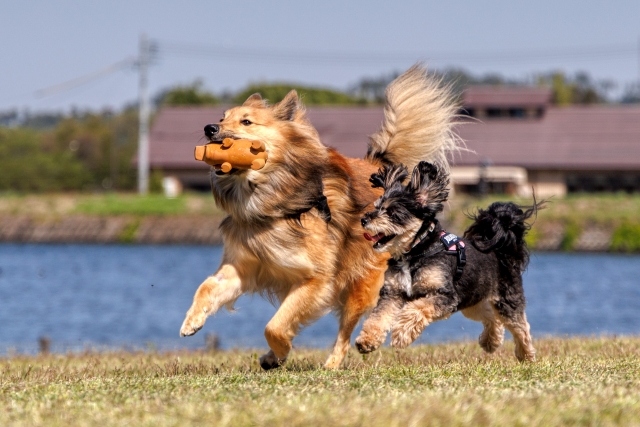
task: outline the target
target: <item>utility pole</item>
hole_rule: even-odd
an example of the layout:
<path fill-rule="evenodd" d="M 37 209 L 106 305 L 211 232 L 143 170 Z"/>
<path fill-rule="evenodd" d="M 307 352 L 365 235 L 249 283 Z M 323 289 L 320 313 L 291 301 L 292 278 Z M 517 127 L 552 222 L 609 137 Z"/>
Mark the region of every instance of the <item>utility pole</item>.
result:
<path fill-rule="evenodd" d="M 139 131 L 138 154 L 138 191 L 140 195 L 147 195 L 149 188 L 149 124 L 150 106 L 148 90 L 148 69 L 150 57 L 150 42 L 145 34 L 141 34 L 139 41 L 139 56 L 138 60 L 139 80 Z"/>

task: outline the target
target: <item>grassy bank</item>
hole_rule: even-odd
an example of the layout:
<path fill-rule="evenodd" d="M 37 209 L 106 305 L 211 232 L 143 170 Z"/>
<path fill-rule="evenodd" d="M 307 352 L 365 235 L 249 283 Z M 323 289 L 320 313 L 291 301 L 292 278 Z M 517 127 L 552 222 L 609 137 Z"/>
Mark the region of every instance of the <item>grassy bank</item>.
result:
<path fill-rule="evenodd" d="M 83 217 L 82 221 L 72 220 L 80 224 L 88 218 L 121 218 L 117 226 L 124 237 L 117 242 L 137 242 L 141 239 L 138 232 L 140 225 L 153 218 L 164 218 L 168 221 L 179 218 L 196 223 L 206 218 L 219 220 L 224 214 L 215 207 L 211 194 L 187 193 L 175 199 L 168 199 L 161 195 L 138 196 L 132 193 L 89 194 L 0 195 L 0 221 L 29 220 L 28 228 L 41 224 L 55 224 L 70 218 Z M 538 250 L 640 252 L 640 195 L 613 194 L 597 195 L 571 195 L 565 198 L 550 200 L 547 208 L 539 212 L 535 225 L 529 234 L 528 241 L 531 247 Z M 450 200 L 443 215 L 444 222 L 451 231 L 461 233 L 471 223 L 466 214 L 474 212 L 477 207 L 485 207 L 497 200 L 513 200 L 521 204 L 531 204 L 531 199 L 514 199 L 507 196 L 494 195 L 483 199 L 458 195 Z M 155 240 L 171 243 L 192 243 L 196 241 L 203 243 L 207 241 L 186 237 L 182 239 L 177 231 L 172 238 L 159 238 Z M 167 229 L 175 229 L 180 227 L 164 224 Z M 54 236 L 61 235 L 58 231 L 48 230 Z M 65 234 L 73 234 L 69 229 Z M 153 238 L 146 243 L 154 243 Z"/>
<path fill-rule="evenodd" d="M 416 425 L 439 426 L 474 425 L 640 425 L 640 338 L 538 339 L 538 361 L 533 364 L 519 364 L 513 356 L 511 342 L 493 355 L 484 355 L 475 342 L 415 347 L 401 353 L 386 349 L 365 359 L 354 352 L 350 353 L 344 369 L 330 372 L 319 369 L 328 352 L 317 350 L 297 350 L 283 369 L 263 373 L 257 362 L 257 352 L 241 351 L 214 353 L 123 353 L 0 358 L 0 425 L 56 426 L 71 425 L 110 425 L 171 426 L 196 425 L 278 425 L 297 426 L 318 425 L 395 426 Z"/>
<path fill-rule="evenodd" d="M 121 215 L 138 216 L 223 215 L 216 207 L 211 194 L 189 193 L 173 199 L 169 199 L 159 194 L 152 194 L 142 197 L 134 193 L 98 193 L 94 194 L 72 193 L 51 193 L 53 194 L 31 195 L 8 194 L 0 195 L 0 215 L 20 215 L 37 217 L 45 219 L 72 215 L 117 216 Z"/>

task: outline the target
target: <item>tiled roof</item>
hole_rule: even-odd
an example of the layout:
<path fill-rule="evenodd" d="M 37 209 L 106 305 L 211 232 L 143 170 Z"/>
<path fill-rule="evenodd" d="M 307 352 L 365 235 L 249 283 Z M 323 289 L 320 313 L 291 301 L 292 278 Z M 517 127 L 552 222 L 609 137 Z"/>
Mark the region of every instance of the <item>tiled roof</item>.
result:
<path fill-rule="evenodd" d="M 500 107 L 504 108 L 515 107 L 525 108 L 546 106 L 550 102 L 552 94 L 550 89 L 534 87 L 508 86 L 471 86 L 464 91 L 463 98 L 463 104 L 466 108 L 487 107 Z"/>
<path fill-rule="evenodd" d="M 549 108 L 543 118 L 526 120 L 510 119 L 486 119 L 482 122 L 464 124 L 458 127 L 458 133 L 474 153 L 464 153 L 455 156 L 454 163 L 461 165 L 477 164 L 485 158 L 495 165 L 521 166 L 530 169 L 615 169 L 619 168 L 640 169 L 640 107 L 614 106 L 573 106 L 565 108 Z"/>
<path fill-rule="evenodd" d="M 482 122 L 467 122 L 457 126 L 457 132 L 474 153 L 464 152 L 455 156 L 453 160 L 456 165 L 476 165 L 486 158 L 494 165 L 522 166 L 531 169 L 561 168 L 566 169 L 614 169 L 619 168 L 640 169 L 640 106 L 573 106 L 565 108 L 549 107 L 541 119 L 486 119 Z M 203 127 L 209 123 L 217 123 L 222 116 L 223 107 L 209 108 L 166 108 L 159 112 L 153 125 L 150 137 L 150 159 L 152 167 L 167 168 L 208 168 L 206 164 L 193 160 L 194 146 L 204 144 Z M 308 108 L 309 118 L 319 132 L 322 141 L 350 157 L 363 157 L 366 151 L 368 136 L 377 131 L 383 118 L 382 107 L 333 107 L 329 108 Z"/>

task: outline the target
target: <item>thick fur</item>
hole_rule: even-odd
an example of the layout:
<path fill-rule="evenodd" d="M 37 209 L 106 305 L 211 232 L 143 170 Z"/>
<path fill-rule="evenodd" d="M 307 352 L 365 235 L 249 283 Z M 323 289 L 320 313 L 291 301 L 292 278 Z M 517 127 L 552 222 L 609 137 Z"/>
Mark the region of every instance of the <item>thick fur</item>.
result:
<path fill-rule="evenodd" d="M 456 146 L 451 131 L 451 121 L 455 110 L 448 92 L 430 79 L 423 67 L 415 66 L 389 85 L 383 129 L 373 137 L 366 160 L 349 159 L 322 144 L 315 129 L 311 126 L 295 91 L 290 92 L 281 103 L 270 106 L 258 95 L 253 95 L 241 106 L 227 110 L 211 138 L 213 143 L 226 137 L 263 140 L 270 157 L 261 170 L 234 170 L 228 175 L 213 170 L 211 177 L 214 199 L 228 215 L 221 226 L 224 243 L 224 255 L 219 271 L 200 284 L 180 331 L 181 335 L 192 335 L 202 328 L 207 317 L 224 305 L 231 309 L 237 297 L 245 293 L 260 293 L 281 304 L 268 325 L 264 333 L 271 351 L 261 357 L 261 364 L 266 370 L 281 365 L 291 349 L 293 339 L 301 327 L 332 310 L 339 316 L 339 333 L 332 352 L 325 364 L 326 368 L 338 368 L 350 345 L 350 337 L 361 316 L 375 305 L 383 280 L 388 254 L 374 252 L 362 235 L 360 219 L 366 208 L 382 193 L 368 184 L 369 175 L 382 166 L 399 160 L 412 165 L 417 159 L 426 158 L 445 164 L 447 151 Z M 326 196 L 331 214 L 330 222 L 315 208 L 321 195 Z"/>
<path fill-rule="evenodd" d="M 516 345 L 515 354 L 519 360 L 535 361 L 535 354 L 525 313 L 525 299 L 522 283 L 522 274 L 526 268 L 529 257 L 524 237 L 529 227 L 526 222 L 542 205 L 534 202 L 533 206 L 524 209 L 513 203 L 494 203 L 486 210 L 479 210 L 473 223 L 465 233 L 467 263 L 459 280 L 454 279 L 458 258 L 437 249 L 443 248 L 440 238 L 442 230 L 436 218 L 447 198 L 447 174 L 428 162 L 421 162 L 416 167 L 409 182 L 403 183 L 408 174 L 403 165 L 383 168 L 371 178 L 374 185 L 382 185 L 386 192 L 375 203 L 375 210 L 365 214 L 362 223 L 377 250 L 392 253 L 377 306 L 365 323 L 356 344 L 360 352 L 365 353 L 375 350 L 382 344 L 391 330 L 391 345 L 401 349 L 411 344 L 430 323 L 448 317 L 458 310 L 471 319 L 484 323 L 484 329 L 479 340 L 481 347 L 491 353 L 503 343 L 504 326 L 513 334 Z"/>

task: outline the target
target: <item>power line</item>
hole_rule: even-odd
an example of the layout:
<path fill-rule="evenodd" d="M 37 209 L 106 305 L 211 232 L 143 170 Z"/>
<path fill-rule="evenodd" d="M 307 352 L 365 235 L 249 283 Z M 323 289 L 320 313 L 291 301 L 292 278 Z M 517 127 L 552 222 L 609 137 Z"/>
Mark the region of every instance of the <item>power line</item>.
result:
<path fill-rule="evenodd" d="M 399 62 L 413 62 L 420 59 L 432 62 L 463 62 L 467 64 L 510 62 L 528 62 L 549 59 L 600 59 L 638 54 L 638 46 L 625 44 L 591 47 L 579 47 L 544 50 L 540 49 L 482 52 L 433 53 L 429 54 L 422 52 L 407 53 L 361 52 L 343 52 L 260 49 L 229 47 L 215 45 L 165 41 L 149 41 L 149 55 L 148 62 L 152 63 L 157 53 L 163 53 L 169 55 L 235 59 L 241 61 L 254 61 L 309 64 L 353 65 Z M 102 78 L 126 68 L 139 65 L 139 58 L 129 57 L 82 76 L 37 91 L 33 94 L 38 98 L 46 97 L 70 90 Z"/>
<path fill-rule="evenodd" d="M 604 46 L 563 48 L 555 49 L 526 49 L 486 52 L 443 52 L 429 53 L 425 52 L 401 53 L 367 52 L 342 52 L 263 49 L 231 47 L 216 45 L 201 44 L 167 41 L 158 41 L 158 52 L 170 55 L 233 59 L 243 61 L 256 61 L 298 63 L 358 65 L 369 63 L 386 63 L 400 61 L 412 62 L 421 59 L 434 62 L 492 63 L 501 62 L 527 62 L 551 59 L 601 59 L 614 57 L 636 55 L 636 46 L 629 44 L 621 44 Z"/>
<path fill-rule="evenodd" d="M 121 70 L 135 65 L 136 61 L 132 58 L 126 58 L 112 64 L 87 74 L 46 88 L 35 91 L 34 95 L 38 98 L 42 98 L 50 96 L 73 89 L 93 81 L 107 76 Z"/>

